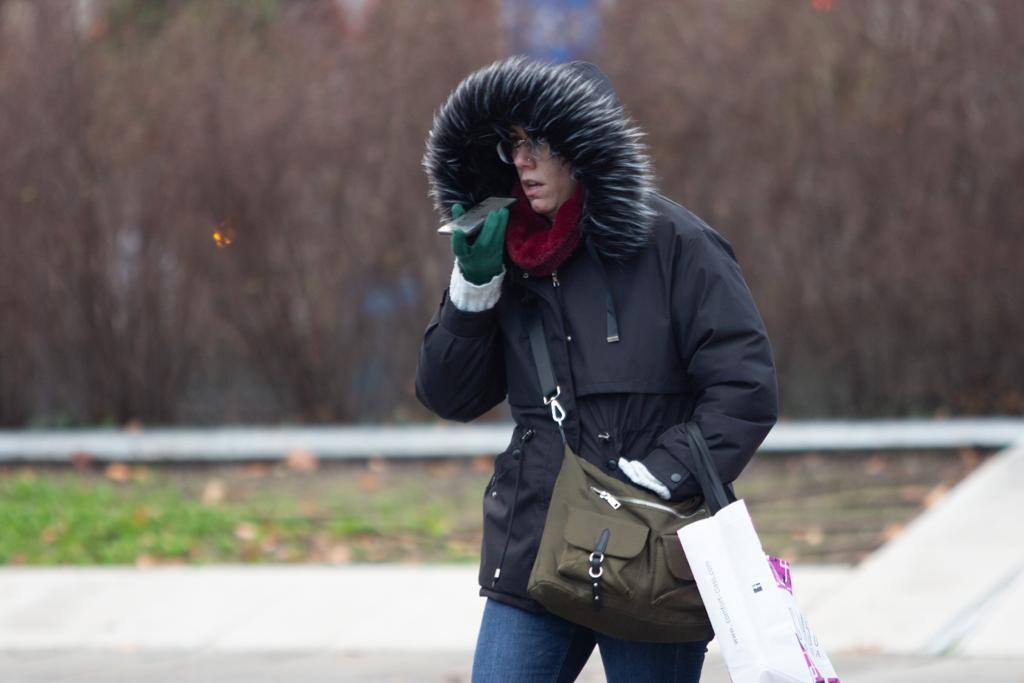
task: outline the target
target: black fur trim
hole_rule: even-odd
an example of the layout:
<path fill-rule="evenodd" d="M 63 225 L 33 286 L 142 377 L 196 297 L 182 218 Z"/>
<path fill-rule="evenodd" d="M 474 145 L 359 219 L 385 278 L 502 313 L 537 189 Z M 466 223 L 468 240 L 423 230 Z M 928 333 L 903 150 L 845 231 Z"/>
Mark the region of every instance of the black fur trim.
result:
<path fill-rule="evenodd" d="M 581 227 L 604 258 L 621 261 L 639 252 L 649 240 L 655 214 L 651 206 L 655 191 L 651 162 L 640 139 L 643 134 L 611 94 L 601 95 L 592 81 L 566 65 L 555 65 L 515 56 L 493 64 L 469 75 L 457 86 L 434 117 L 423 160 L 435 208 L 446 221 L 455 202 L 469 207 L 491 195 L 507 195 L 517 176 L 514 168 L 499 161 L 495 152 L 499 128 L 506 130 L 513 124 L 521 125 L 529 135 L 544 138 L 572 164 L 573 174 L 587 191 Z"/>

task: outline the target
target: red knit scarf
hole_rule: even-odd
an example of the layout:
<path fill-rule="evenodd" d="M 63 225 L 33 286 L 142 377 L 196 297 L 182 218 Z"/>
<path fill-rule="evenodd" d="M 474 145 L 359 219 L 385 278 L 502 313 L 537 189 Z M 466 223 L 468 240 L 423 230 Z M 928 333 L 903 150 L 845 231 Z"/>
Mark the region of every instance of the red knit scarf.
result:
<path fill-rule="evenodd" d="M 539 277 L 548 276 L 575 251 L 581 237 L 580 219 L 583 211 L 584 195 L 582 185 L 578 185 L 574 194 L 558 209 L 553 224 L 548 222 L 545 217 L 533 211 L 520 183 L 516 182 L 512 195 L 519 200 L 511 207 L 506 236 L 506 242 L 508 253 L 513 263 L 531 275 Z"/>

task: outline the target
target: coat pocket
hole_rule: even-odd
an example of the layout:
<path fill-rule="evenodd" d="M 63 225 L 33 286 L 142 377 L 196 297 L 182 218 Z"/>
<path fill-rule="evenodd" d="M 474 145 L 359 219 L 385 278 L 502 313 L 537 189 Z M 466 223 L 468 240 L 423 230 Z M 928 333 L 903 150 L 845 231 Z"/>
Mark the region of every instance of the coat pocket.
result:
<path fill-rule="evenodd" d="M 633 561 L 640 555 L 647 543 L 649 530 L 646 526 L 614 518 L 584 509 L 570 508 L 563 534 L 564 545 L 560 555 L 557 570 L 563 577 L 579 582 L 581 589 L 589 587 L 595 578 L 592 557 L 604 532 L 608 532 L 602 560 L 597 571 L 602 587 L 630 600 L 639 587 L 636 583 L 643 571 L 632 565 L 639 564 Z"/>

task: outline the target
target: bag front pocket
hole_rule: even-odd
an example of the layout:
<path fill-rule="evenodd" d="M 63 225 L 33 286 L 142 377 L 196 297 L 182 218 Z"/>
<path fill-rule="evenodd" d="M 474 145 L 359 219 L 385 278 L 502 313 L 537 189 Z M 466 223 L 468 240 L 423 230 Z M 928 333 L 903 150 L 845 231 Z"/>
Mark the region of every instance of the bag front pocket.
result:
<path fill-rule="evenodd" d="M 592 582 L 593 566 L 591 556 L 595 550 L 604 531 L 608 531 L 607 540 L 599 570 L 601 584 L 610 590 L 628 599 L 632 598 L 636 580 L 642 580 L 642 569 L 636 568 L 631 572 L 630 564 L 640 564 L 634 561 L 646 545 L 649 529 L 645 526 L 588 510 L 570 507 L 563 535 L 565 545 L 559 559 L 557 570 L 560 575 L 589 586 Z"/>

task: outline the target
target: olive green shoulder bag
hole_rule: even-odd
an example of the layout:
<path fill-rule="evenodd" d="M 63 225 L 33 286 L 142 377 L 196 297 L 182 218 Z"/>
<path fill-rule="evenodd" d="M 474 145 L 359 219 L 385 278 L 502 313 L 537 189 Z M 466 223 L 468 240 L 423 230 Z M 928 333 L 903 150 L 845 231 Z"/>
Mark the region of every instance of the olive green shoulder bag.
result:
<path fill-rule="evenodd" d="M 693 469 L 704 494 L 671 505 L 642 489 L 608 475 L 565 446 L 562 464 L 553 491 L 538 552 L 528 583 L 528 593 L 550 612 L 599 632 L 621 639 L 654 642 L 680 642 L 710 639 L 714 633 L 676 532 L 680 528 L 716 512 L 730 502 L 696 423 L 685 424 L 695 461 Z M 553 373 L 539 312 L 535 307 L 527 314 L 530 341 L 544 398 L 560 431 L 565 414 L 558 400 L 560 390 Z"/>

